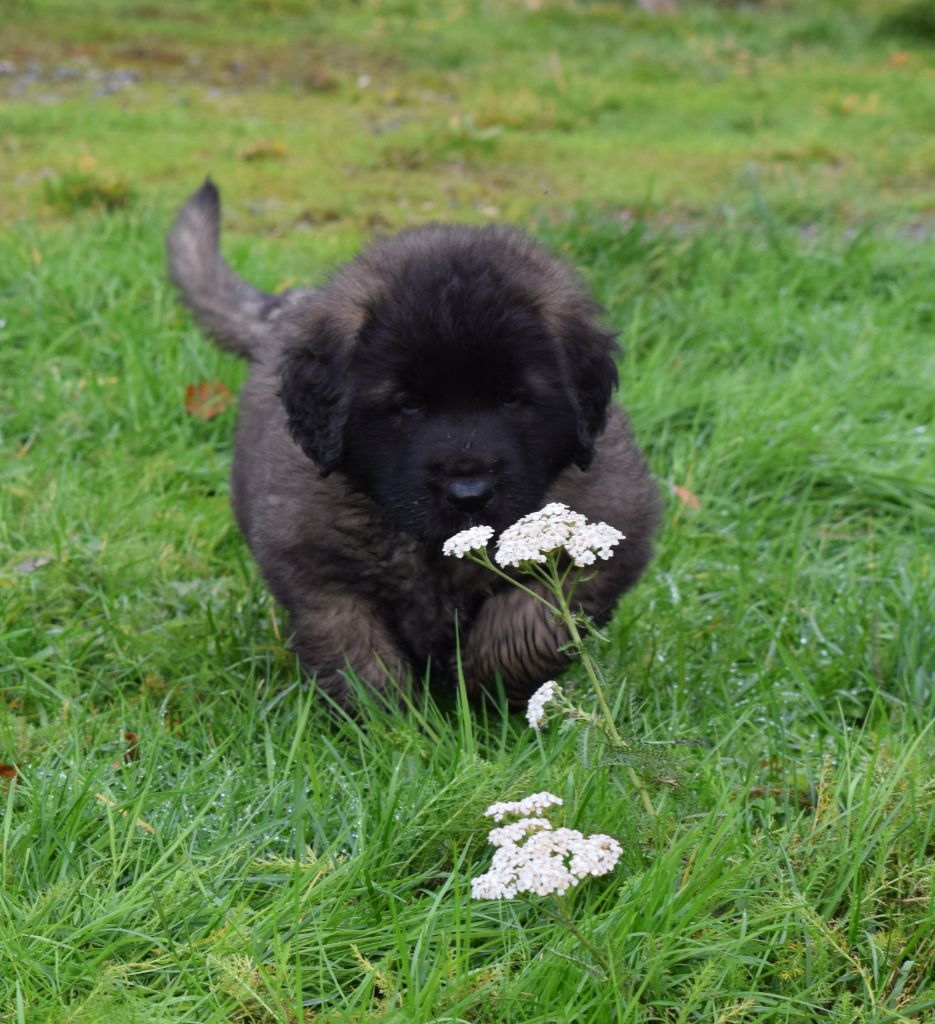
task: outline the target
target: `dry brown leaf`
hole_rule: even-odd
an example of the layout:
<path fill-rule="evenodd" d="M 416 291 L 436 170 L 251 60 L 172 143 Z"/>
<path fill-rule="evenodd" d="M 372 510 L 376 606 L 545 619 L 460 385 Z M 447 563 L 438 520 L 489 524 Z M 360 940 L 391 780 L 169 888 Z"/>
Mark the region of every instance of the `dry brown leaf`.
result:
<path fill-rule="evenodd" d="M 226 386 L 219 382 L 202 381 L 197 384 L 186 385 L 184 402 L 186 410 L 190 415 L 203 420 L 209 420 L 214 418 L 229 407 L 234 401 L 234 396 Z"/>
<path fill-rule="evenodd" d="M 127 764 L 139 760 L 139 739 L 137 733 L 130 731 L 124 732 L 124 738 L 127 743 L 127 747 L 122 757 L 112 763 L 114 768 L 120 768 L 123 764 Z"/>
<path fill-rule="evenodd" d="M 696 510 L 701 509 L 700 501 L 696 495 L 688 489 L 678 484 L 672 484 L 672 491 L 683 505 Z"/>

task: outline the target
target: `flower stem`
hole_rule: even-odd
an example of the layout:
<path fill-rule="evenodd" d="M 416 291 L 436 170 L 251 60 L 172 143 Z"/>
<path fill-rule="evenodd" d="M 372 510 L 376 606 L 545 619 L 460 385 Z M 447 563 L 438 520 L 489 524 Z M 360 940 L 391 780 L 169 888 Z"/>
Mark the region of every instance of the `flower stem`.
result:
<path fill-rule="evenodd" d="M 547 607 L 553 614 L 561 615 L 561 608 L 557 607 L 541 595 L 525 585 L 515 578 L 502 570 L 492 562 L 485 551 L 480 557 L 473 552 L 469 552 L 468 557 L 477 564 L 488 569 L 506 581 Z M 541 582 L 550 582 L 545 580 Z"/>
<path fill-rule="evenodd" d="M 619 748 L 626 749 L 628 745 L 619 734 L 612 711 L 608 703 L 595 666 L 584 646 L 577 624 L 576 617 L 570 606 L 569 599 L 566 595 L 554 560 L 549 560 L 554 585 L 553 592 L 559 607 L 560 614 L 567 628 L 573 644 L 578 653 L 593 688 L 604 721 L 605 729 L 613 744 Z M 651 818 L 656 818 L 656 813 L 649 794 L 638 774 L 631 765 L 627 765 L 626 770 L 629 780 L 636 790 L 646 811 Z"/>
<path fill-rule="evenodd" d="M 553 895 L 554 910 L 546 904 L 546 908 L 556 920 L 566 927 L 591 954 L 600 967 L 606 974 L 609 970 L 609 965 L 606 956 L 581 932 L 568 909 L 565 899 L 561 896 Z"/>

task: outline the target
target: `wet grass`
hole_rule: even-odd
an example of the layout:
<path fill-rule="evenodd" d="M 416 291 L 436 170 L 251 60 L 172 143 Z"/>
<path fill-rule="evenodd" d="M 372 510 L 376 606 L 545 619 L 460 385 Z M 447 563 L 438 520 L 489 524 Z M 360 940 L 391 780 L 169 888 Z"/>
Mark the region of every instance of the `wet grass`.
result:
<path fill-rule="evenodd" d="M 495 32 L 485 5 L 342 4 L 326 14 L 283 3 L 115 8 L 97 21 L 72 5 L 16 4 L 6 30 L 11 61 L 42 60 L 43 77 L 0 105 L 14 180 L 0 252 L 0 690 L 0 1020 L 15 1022 L 343 1021 L 924 1022 L 935 1012 L 934 586 L 935 484 L 930 208 L 921 188 L 932 154 L 921 128 L 933 101 L 929 51 L 877 35 L 878 18 L 841 4 L 725 9 L 691 5 L 675 20 L 652 20 L 619 5 L 501 5 Z M 169 209 L 209 167 L 226 188 L 232 263 L 266 288 L 319 277 L 376 229 L 423 218 L 515 216 L 582 268 L 622 335 L 621 396 L 669 498 L 657 562 L 614 621 L 600 659 L 619 686 L 621 720 L 662 814 L 648 822 L 618 769 L 583 767 L 573 737 L 434 693 L 405 716 L 370 709 L 361 723 L 333 723 L 303 683 L 226 505 L 233 407 L 206 421 L 186 411 L 186 386 L 209 380 L 237 389 L 243 368 L 205 343 L 175 303 L 161 266 Z M 568 825 L 615 834 L 625 846 L 620 869 L 575 891 L 573 916 L 610 965 L 605 973 L 541 902 L 471 903 L 467 881 L 490 865 L 482 812 L 489 802 L 546 788 L 566 797 Z M 118 210 L 48 204 L 45 180 L 71 174 L 132 187 L 133 200 Z M 107 76 L 44 80 L 84 55 L 93 69 L 137 68 L 140 81 L 94 99 Z M 827 94 L 849 109 L 819 113 Z M 825 152 L 848 155 L 830 174 Z"/>
<path fill-rule="evenodd" d="M 152 201 L 177 203 L 208 166 L 234 190 L 236 224 L 250 231 L 294 229 L 359 237 L 377 227 L 433 218 L 526 217 L 583 199 L 617 208 L 640 206 L 685 219 L 709 215 L 713 208 L 742 208 L 751 176 L 782 216 L 802 222 L 862 219 L 907 220 L 931 214 L 930 186 L 935 158 L 929 125 L 935 97 L 930 48 L 880 33 L 881 4 L 687 5 L 679 18 L 651 18 L 623 3 L 342 3 L 325 7 L 240 0 L 234 3 L 99 3 L 93 18 L 84 4 L 16 3 L 5 26 L 5 51 L 15 70 L 4 78 L 5 161 L 12 185 L 0 199 L 0 214 L 48 216 L 41 179 L 93 162 L 96 172 L 130 180 Z M 277 149 L 280 159 L 258 163 L 248 157 L 259 146 Z"/>

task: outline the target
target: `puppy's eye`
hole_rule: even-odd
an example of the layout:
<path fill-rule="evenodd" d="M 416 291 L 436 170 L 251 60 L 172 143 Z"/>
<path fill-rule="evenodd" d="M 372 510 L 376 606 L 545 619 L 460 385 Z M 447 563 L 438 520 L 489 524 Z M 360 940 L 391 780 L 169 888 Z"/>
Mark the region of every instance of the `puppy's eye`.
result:
<path fill-rule="evenodd" d="M 527 398 L 526 394 L 518 389 L 502 394 L 499 400 L 500 405 L 507 408 L 511 408 L 519 406 L 527 402 Z"/>
<path fill-rule="evenodd" d="M 415 415 L 423 412 L 425 407 L 423 402 L 415 396 L 402 396 L 397 400 L 396 407 L 397 411 L 404 415 Z"/>

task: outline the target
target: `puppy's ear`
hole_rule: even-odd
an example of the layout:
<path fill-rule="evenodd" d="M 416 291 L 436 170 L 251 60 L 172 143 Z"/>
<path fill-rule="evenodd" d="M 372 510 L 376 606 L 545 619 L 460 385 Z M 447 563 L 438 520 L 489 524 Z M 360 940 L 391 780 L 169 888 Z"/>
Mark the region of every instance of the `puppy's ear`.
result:
<path fill-rule="evenodd" d="M 583 470 L 587 469 L 593 458 L 595 440 L 605 427 L 611 395 L 618 384 L 618 374 L 614 358 L 618 350 L 615 334 L 602 326 L 590 315 L 579 315 L 565 326 L 566 348 L 571 378 L 573 382 L 578 415 L 578 440 L 573 461 Z"/>
<path fill-rule="evenodd" d="M 324 319 L 315 325 L 310 338 L 289 348 L 280 367 L 280 398 L 287 414 L 287 424 L 292 437 L 310 459 L 318 465 L 322 476 L 326 476 L 339 466 L 343 456 L 343 438 L 350 400 L 349 359 L 350 343 L 333 322 Z"/>

